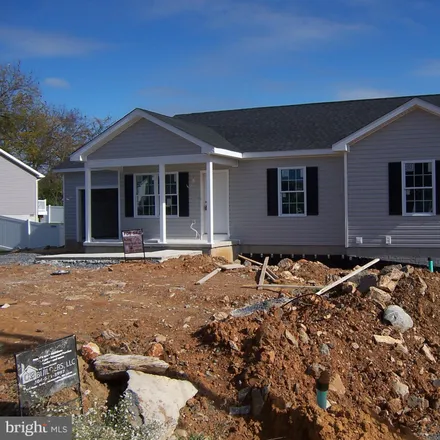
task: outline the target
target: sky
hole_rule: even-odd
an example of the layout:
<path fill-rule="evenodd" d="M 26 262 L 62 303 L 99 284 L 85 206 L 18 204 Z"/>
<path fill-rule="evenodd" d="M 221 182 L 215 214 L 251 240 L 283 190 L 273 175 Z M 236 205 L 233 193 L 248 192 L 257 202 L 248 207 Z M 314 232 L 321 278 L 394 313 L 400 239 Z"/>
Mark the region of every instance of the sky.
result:
<path fill-rule="evenodd" d="M 391 96 L 440 93 L 440 29 L 438 25 L 440 2 L 436 0 L 122 0 L 78 0 L 74 2 L 62 0 L 2 0 L 2 12 L 0 16 L 0 65 L 20 61 L 22 69 L 38 78 L 45 100 L 52 104 L 78 109 L 90 116 L 118 119 L 137 106 L 169 115 L 181 113 L 326 101 L 373 98 Z"/>

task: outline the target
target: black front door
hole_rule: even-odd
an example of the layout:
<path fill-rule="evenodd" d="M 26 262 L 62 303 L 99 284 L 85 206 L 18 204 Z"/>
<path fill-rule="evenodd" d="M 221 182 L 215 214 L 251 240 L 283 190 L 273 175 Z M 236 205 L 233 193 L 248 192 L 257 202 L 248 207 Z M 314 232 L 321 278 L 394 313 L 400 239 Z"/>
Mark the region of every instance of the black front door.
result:
<path fill-rule="evenodd" d="M 109 189 L 92 189 L 91 192 L 92 218 L 92 238 L 97 239 L 119 239 L 119 225 L 118 202 L 118 188 L 111 188 Z M 80 215 L 81 221 L 81 235 L 84 242 L 85 239 L 85 191 L 80 189 L 80 203 L 81 211 Z"/>

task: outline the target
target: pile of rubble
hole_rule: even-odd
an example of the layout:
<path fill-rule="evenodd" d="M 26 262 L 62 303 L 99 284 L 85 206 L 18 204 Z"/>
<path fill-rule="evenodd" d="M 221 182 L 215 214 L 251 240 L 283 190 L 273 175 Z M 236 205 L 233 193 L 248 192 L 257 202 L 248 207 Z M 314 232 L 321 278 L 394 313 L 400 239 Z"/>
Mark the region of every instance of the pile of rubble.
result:
<path fill-rule="evenodd" d="M 352 432 L 359 430 L 359 412 L 372 415 L 388 425 L 377 425 L 378 438 L 394 438 L 388 428 L 408 428 L 414 433 L 440 433 L 440 369 L 437 362 L 440 354 L 440 340 L 437 305 L 439 290 L 437 274 L 408 266 L 394 265 L 378 270 L 364 271 L 349 279 L 325 297 L 311 295 L 290 303 L 285 307 L 273 308 L 270 312 L 260 311 L 241 318 L 229 318 L 209 324 L 200 333 L 203 342 L 209 347 L 216 346 L 227 361 L 222 374 L 229 373 L 230 383 L 236 390 L 235 404 L 230 407 L 230 414 L 249 414 L 254 418 L 263 420 L 276 414 L 277 419 L 297 420 L 298 414 L 309 411 L 316 403 L 316 380 L 323 370 L 329 370 L 332 378 L 329 395 L 330 408 L 328 412 L 333 421 L 319 436 L 303 438 L 351 438 Z M 328 268 L 321 263 L 284 259 L 272 270 L 286 279 L 294 279 L 305 284 L 335 281 L 349 272 Z M 289 435 L 293 426 L 286 423 L 272 435 Z M 294 293 L 282 290 L 281 296 Z"/>

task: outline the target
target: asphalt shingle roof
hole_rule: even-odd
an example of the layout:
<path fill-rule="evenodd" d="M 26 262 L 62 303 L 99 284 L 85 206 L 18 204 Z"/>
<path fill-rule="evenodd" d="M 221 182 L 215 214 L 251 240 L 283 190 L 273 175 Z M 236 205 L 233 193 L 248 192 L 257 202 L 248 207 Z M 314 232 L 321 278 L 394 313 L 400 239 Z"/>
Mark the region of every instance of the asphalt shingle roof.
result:
<path fill-rule="evenodd" d="M 330 148 L 333 144 L 397 108 L 414 98 L 419 98 L 440 107 L 440 94 L 401 97 L 318 103 L 221 111 L 175 115 L 172 120 L 183 121 L 208 127 L 233 145 L 231 150 L 241 152 L 253 152 L 299 150 Z M 217 147 L 216 139 L 212 138 L 212 143 L 207 136 L 204 140 Z"/>

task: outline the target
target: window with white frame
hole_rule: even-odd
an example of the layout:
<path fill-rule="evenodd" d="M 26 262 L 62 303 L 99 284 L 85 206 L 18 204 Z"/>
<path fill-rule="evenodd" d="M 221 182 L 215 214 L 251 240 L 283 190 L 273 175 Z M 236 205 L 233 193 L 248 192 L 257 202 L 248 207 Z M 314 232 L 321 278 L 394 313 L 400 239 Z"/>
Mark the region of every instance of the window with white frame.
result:
<path fill-rule="evenodd" d="M 279 168 L 279 177 L 280 215 L 306 215 L 305 172 L 305 168 Z"/>
<path fill-rule="evenodd" d="M 156 174 L 145 174 L 143 175 L 135 175 L 135 194 L 137 205 L 137 216 L 159 216 L 160 188 L 159 176 Z M 167 173 L 165 176 L 165 191 L 166 213 L 169 216 L 178 216 L 178 173 Z"/>
<path fill-rule="evenodd" d="M 404 214 L 415 214 L 430 215 L 434 214 L 435 187 L 434 182 L 435 178 L 434 163 L 433 161 L 428 161 L 424 162 L 404 162 L 403 171 L 404 186 L 403 195 Z"/>

